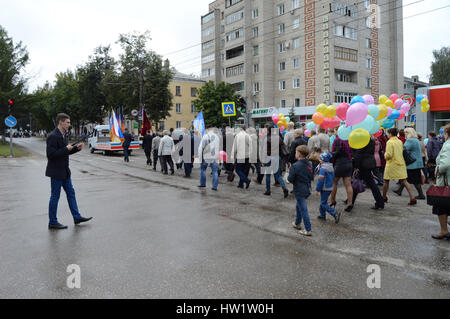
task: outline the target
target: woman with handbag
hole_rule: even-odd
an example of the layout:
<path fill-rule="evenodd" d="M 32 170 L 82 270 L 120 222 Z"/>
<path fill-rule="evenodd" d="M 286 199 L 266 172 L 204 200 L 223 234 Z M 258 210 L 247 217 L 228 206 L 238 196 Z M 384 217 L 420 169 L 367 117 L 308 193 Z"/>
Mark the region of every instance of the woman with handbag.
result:
<path fill-rule="evenodd" d="M 406 128 L 405 131 L 406 141 L 404 144 L 404 149 L 416 160 L 412 163 L 407 166 L 407 179 L 408 183 L 414 185 L 419 195 L 414 199 L 419 200 L 424 200 L 426 199 L 421 187 L 422 181 L 422 170 L 424 166 L 422 159 L 422 152 L 421 145 L 418 139 L 416 131 L 412 128 Z M 404 188 L 404 185 L 400 185 L 399 189 L 395 191 L 400 197 Z"/>
<path fill-rule="evenodd" d="M 373 197 L 375 201 L 375 205 L 371 208 L 375 210 L 380 210 L 384 209 L 384 201 L 379 189 L 376 184 L 372 176 L 372 171 L 376 168 L 376 163 L 374 155 L 375 151 L 375 141 L 373 137 L 370 138 L 369 144 L 365 147 L 361 149 L 352 149 L 353 161 L 353 165 L 355 170 L 359 171 L 360 178 L 365 182 L 367 186 L 371 189 Z M 358 193 L 358 192 L 353 191 L 353 203 L 355 203 Z"/>
<path fill-rule="evenodd" d="M 445 239 L 443 238 L 450 240 L 450 235 L 447 224 L 448 220 L 448 215 L 450 215 L 450 198 L 448 195 L 449 191 L 450 169 L 450 123 L 444 129 L 445 142 L 436 160 L 436 186 L 432 186 L 427 193 L 428 197 L 428 204 L 432 200 L 430 192 L 432 188 L 438 188 L 439 192 L 443 197 L 441 197 L 440 204 L 435 203 L 433 206 L 432 213 L 438 216 L 441 229 L 440 233 L 431 237 L 438 240 Z"/>
<path fill-rule="evenodd" d="M 347 141 L 345 141 L 336 136 L 332 148 L 333 161 L 335 176 L 334 180 L 333 187 L 330 197 L 330 207 L 336 207 L 336 200 L 337 186 L 340 179 L 342 178 L 346 190 L 347 196 L 347 206 L 345 209 L 346 212 L 350 212 L 353 208 L 353 190 L 351 182 L 351 178 L 353 171 L 351 149 Z"/>
<path fill-rule="evenodd" d="M 407 190 L 410 196 L 410 201 L 408 205 L 412 206 L 417 204 L 417 200 L 415 198 L 410 185 L 407 180 L 407 172 L 405 160 L 403 154 L 403 144 L 397 137 L 398 131 L 395 127 L 388 130 L 388 135 L 389 139 L 386 145 L 386 149 L 385 156 L 386 164 L 384 176 L 383 195 L 384 202 L 388 202 L 387 193 L 389 186 L 389 180 L 399 180 L 400 184 L 403 184 Z"/>

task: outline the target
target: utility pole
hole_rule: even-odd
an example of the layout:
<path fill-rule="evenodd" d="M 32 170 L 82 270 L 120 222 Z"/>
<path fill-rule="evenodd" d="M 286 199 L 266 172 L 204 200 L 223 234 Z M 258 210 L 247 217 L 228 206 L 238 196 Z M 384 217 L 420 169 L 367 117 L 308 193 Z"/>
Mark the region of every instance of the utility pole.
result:
<path fill-rule="evenodd" d="M 142 110 L 142 120 L 143 118 L 143 80 L 144 82 L 143 73 L 143 64 L 142 57 L 139 57 L 140 61 L 139 71 L 140 75 L 139 84 L 139 103 L 140 113 Z M 138 140 L 139 138 L 139 137 L 141 125 L 140 117 L 138 117 Z"/>

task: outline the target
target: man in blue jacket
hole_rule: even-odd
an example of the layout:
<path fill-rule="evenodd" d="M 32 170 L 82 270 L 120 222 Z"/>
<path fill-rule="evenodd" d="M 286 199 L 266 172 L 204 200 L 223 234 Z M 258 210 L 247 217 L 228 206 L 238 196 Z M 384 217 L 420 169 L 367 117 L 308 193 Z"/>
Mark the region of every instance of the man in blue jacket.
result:
<path fill-rule="evenodd" d="M 47 146 L 46 150 L 48 161 L 46 172 L 46 176 L 51 178 L 51 195 L 49 205 L 49 229 L 64 229 L 68 228 L 57 221 L 57 208 L 62 186 L 66 193 L 69 205 L 75 224 L 79 224 L 88 221 L 93 218 L 85 218 L 81 216 L 79 212 L 75 195 L 71 180 L 71 172 L 69 168 L 69 156 L 78 152 L 83 148 L 83 142 L 76 145 L 68 144 L 67 133 L 70 127 L 70 118 L 67 114 L 59 113 L 56 118 L 57 128 L 47 137 Z"/>

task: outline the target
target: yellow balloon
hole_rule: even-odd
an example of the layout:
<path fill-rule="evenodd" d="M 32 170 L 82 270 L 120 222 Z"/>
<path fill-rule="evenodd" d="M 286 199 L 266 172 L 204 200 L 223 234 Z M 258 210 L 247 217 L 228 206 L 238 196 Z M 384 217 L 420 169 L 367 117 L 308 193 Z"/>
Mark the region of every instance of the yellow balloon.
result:
<path fill-rule="evenodd" d="M 365 147 L 369 144 L 370 140 L 370 134 L 365 130 L 360 128 L 352 131 L 349 137 L 349 144 L 351 148 L 356 149 L 361 149 Z"/>
<path fill-rule="evenodd" d="M 327 109 L 327 105 L 323 104 L 321 104 L 317 107 L 316 111 L 320 113 L 325 115 L 325 113 Z"/>
<path fill-rule="evenodd" d="M 329 118 L 332 118 L 336 116 L 336 106 L 334 105 L 330 105 L 330 107 L 329 105 L 325 111 L 324 115 Z"/>
<path fill-rule="evenodd" d="M 421 104 L 423 107 L 427 107 L 425 106 L 429 105 L 429 100 L 425 98 L 423 99 L 422 99 Z"/>
<path fill-rule="evenodd" d="M 393 100 L 392 102 L 389 98 L 384 104 L 385 105 L 388 107 L 394 108 L 394 105 Z"/>
<path fill-rule="evenodd" d="M 379 103 L 381 104 L 385 104 L 385 103 L 388 99 L 389 98 L 385 95 L 381 95 L 379 98 Z"/>
<path fill-rule="evenodd" d="M 378 107 L 380 111 L 380 113 L 377 119 L 376 118 L 377 122 L 379 120 L 381 120 L 383 119 L 387 116 L 388 112 L 387 106 L 383 104 L 379 104 Z"/>
<path fill-rule="evenodd" d="M 279 115 L 278 115 L 280 120 L 285 117 L 283 113 L 279 113 Z"/>

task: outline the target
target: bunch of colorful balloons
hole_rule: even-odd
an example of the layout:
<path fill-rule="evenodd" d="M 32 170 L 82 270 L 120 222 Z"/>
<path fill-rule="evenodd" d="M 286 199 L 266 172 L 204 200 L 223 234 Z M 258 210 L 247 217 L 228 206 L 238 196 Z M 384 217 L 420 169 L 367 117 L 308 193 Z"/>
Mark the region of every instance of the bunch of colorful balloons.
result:
<path fill-rule="evenodd" d="M 275 125 L 275 127 L 279 128 L 281 133 L 286 135 L 286 131 L 285 131 L 288 125 L 289 124 L 294 125 L 294 123 L 290 121 L 290 117 L 288 115 L 287 117 L 282 113 L 277 114 L 279 115 L 274 114 L 272 117 L 272 119 Z"/>
<path fill-rule="evenodd" d="M 328 106 L 324 104 L 321 104 L 317 107 L 316 112 L 313 116 L 313 121 L 316 125 L 320 125 L 323 128 L 333 128 L 339 125 L 341 121 L 340 120 L 336 115 L 337 115 L 337 106 L 333 105 Z"/>
<path fill-rule="evenodd" d="M 429 111 L 430 109 L 429 100 L 427 95 L 424 95 L 420 94 L 416 97 L 416 101 L 421 104 L 421 109 L 422 113 L 425 113 Z"/>
<path fill-rule="evenodd" d="M 383 131 L 380 129 L 390 128 L 394 126 L 396 120 L 403 119 L 410 109 L 410 104 L 402 99 L 396 94 L 392 94 L 389 99 L 385 94 L 380 96 L 378 105 L 375 104 L 375 100 L 371 95 L 359 96 L 355 96 L 351 101 L 350 105 L 343 103 L 337 107 L 337 115 L 344 123 L 338 128 L 338 136 L 343 140 L 348 140 L 351 147 L 355 149 L 361 149 L 368 145 L 370 139 L 370 135 L 377 137 L 381 135 Z"/>

